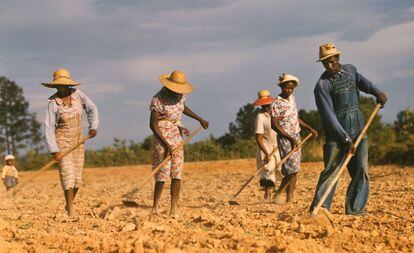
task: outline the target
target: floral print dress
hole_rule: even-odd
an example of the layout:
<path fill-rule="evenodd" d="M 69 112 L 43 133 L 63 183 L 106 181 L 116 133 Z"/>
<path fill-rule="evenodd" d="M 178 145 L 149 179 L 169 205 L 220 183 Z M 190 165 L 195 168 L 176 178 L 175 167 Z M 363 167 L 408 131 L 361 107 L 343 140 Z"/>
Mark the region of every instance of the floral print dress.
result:
<path fill-rule="evenodd" d="M 184 109 L 185 96 L 181 94 L 175 97 L 169 96 L 165 87 L 163 87 L 153 98 L 151 102 L 150 109 L 159 113 L 159 121 L 158 126 L 161 132 L 168 143 L 174 147 L 177 147 L 182 141 L 182 136 L 180 128 L 182 126 L 181 119 Z M 156 182 L 165 182 L 170 177 L 174 179 L 181 179 L 184 161 L 184 153 L 183 146 L 176 151 L 172 157 L 160 170 L 155 176 Z M 163 160 L 166 151 L 160 140 L 154 135 L 152 146 L 152 165 L 153 169 L 159 165 Z"/>
<path fill-rule="evenodd" d="M 279 95 L 276 99 L 272 104 L 271 109 L 271 116 L 277 118 L 280 126 L 282 127 L 285 132 L 291 136 L 298 142 L 300 141 L 300 128 L 297 108 L 295 98 L 292 94 L 288 99 L 283 98 Z M 284 176 L 296 173 L 300 171 L 301 149 L 299 149 L 282 165 L 282 169 L 281 171 Z M 286 139 L 278 135 L 279 151 L 282 159 L 291 151 L 291 147 L 290 142 Z"/>

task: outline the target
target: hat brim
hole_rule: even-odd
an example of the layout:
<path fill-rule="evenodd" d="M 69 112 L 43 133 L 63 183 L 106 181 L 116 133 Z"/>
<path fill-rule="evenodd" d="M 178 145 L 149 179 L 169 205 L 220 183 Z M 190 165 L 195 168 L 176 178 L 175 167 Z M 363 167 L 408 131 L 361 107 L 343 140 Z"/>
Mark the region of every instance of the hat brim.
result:
<path fill-rule="evenodd" d="M 284 82 L 280 82 L 277 84 L 280 88 L 284 83 L 290 82 L 294 82 L 295 84 L 295 88 L 298 87 L 299 83 L 299 81 L 294 79 L 288 79 L 286 80 L 282 81 Z"/>
<path fill-rule="evenodd" d="M 164 74 L 159 77 L 160 82 L 167 88 L 177 93 L 183 94 L 187 94 L 192 92 L 193 90 L 193 85 L 190 83 L 177 83 L 170 80 L 170 75 L 168 74 Z"/>
<path fill-rule="evenodd" d="M 4 159 L 4 161 L 13 160 L 15 160 L 15 157 L 13 156 L 6 156 Z"/>
<path fill-rule="evenodd" d="M 65 86 L 76 86 L 81 84 L 77 82 L 70 79 L 64 78 L 60 78 L 48 83 L 42 83 L 43 86 L 50 88 L 55 88 Z"/>
<path fill-rule="evenodd" d="M 268 98 L 260 98 L 256 100 L 253 104 L 255 106 L 259 106 L 271 104 L 275 101 L 275 98 L 271 97 L 266 97 Z"/>
<path fill-rule="evenodd" d="M 322 57 L 318 60 L 315 62 L 320 62 L 326 59 L 327 59 L 332 56 L 339 55 L 341 54 L 339 51 L 338 52 L 332 53 Z"/>

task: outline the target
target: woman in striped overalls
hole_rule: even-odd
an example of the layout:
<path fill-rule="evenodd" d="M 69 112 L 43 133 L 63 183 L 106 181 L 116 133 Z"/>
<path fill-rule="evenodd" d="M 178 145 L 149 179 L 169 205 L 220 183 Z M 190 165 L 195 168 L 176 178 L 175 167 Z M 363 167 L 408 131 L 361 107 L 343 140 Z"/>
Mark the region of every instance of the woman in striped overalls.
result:
<path fill-rule="evenodd" d="M 70 79 L 70 73 L 65 69 L 60 69 L 54 72 L 54 80 L 49 83 L 42 83 L 44 86 L 57 89 L 56 93 L 50 97 L 46 113 L 45 124 L 45 134 L 48 149 L 58 163 L 60 180 L 64 193 L 66 201 L 65 208 L 69 216 L 74 216 L 73 202 L 75 198 L 82 180 L 82 173 L 84 161 L 84 148 L 83 144 L 67 155 L 62 158 L 62 152 L 71 148 L 83 139 L 82 116 L 83 108 L 86 111 L 89 124 L 89 137 L 95 137 L 99 123 L 97 106 L 82 92 L 71 87 L 80 84 Z"/>

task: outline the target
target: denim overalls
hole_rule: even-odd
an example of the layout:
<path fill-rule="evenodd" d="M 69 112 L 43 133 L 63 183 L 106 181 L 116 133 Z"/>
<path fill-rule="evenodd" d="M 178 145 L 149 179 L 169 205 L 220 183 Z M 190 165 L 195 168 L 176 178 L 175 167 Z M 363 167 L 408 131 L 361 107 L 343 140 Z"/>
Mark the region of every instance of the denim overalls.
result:
<path fill-rule="evenodd" d="M 345 71 L 339 74 L 337 78 L 331 78 L 330 81 L 332 85 L 331 94 L 334 110 L 339 122 L 350 137 L 355 142 L 364 125 L 364 119 L 359 107 L 359 91 L 353 77 Z M 347 189 L 346 202 L 346 214 L 363 214 L 365 211 L 365 207 L 368 200 L 369 190 L 368 167 L 368 156 L 367 137 L 364 136 L 357 149 L 355 154 L 351 159 L 347 167 L 351 177 L 351 181 Z M 325 169 L 320 173 L 320 177 L 317 185 L 314 199 L 311 207 L 311 211 L 321 198 L 330 183 L 337 174 L 346 156 L 346 151 L 343 143 L 339 143 L 328 131 L 325 138 L 324 153 L 324 165 Z M 336 186 L 336 184 L 321 207 L 330 209 Z"/>

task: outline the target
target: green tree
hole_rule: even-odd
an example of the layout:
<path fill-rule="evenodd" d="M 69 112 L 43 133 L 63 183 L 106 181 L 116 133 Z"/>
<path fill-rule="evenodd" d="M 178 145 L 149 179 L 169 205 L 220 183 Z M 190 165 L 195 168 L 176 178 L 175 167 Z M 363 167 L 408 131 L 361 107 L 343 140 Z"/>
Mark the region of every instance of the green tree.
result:
<path fill-rule="evenodd" d="M 259 111 L 260 110 L 256 108 L 251 104 L 249 103 L 240 108 L 238 113 L 234 124 L 230 123 L 229 129 L 231 133 L 235 133 L 238 138 L 246 140 L 250 139 L 254 136 L 255 130 L 255 123 L 256 117 Z"/>
<path fill-rule="evenodd" d="M 153 135 L 150 135 L 148 136 L 143 140 L 141 144 L 141 148 L 145 150 L 151 150 L 151 147 L 153 139 L 154 138 Z"/>
<path fill-rule="evenodd" d="M 255 122 L 257 114 L 259 110 L 249 103 L 241 107 L 237 113 L 235 122 L 231 122 L 229 125 L 229 132 L 217 139 L 217 142 L 221 144 L 224 148 L 234 144 L 239 140 L 248 140 L 254 137 L 255 129 Z"/>
<path fill-rule="evenodd" d="M 397 139 L 399 142 L 403 142 L 409 139 L 413 134 L 414 136 L 414 111 L 409 109 L 405 109 L 407 110 L 400 111 L 397 115 L 397 119 L 394 123 L 394 128 L 396 135 Z"/>
<path fill-rule="evenodd" d="M 39 139 L 40 133 L 40 125 L 37 121 L 35 115 L 28 112 L 29 104 L 23 94 L 23 89 L 13 81 L 11 81 L 5 77 L 0 77 L 0 133 L 2 141 L 5 143 L 5 150 L 9 153 L 17 154 L 19 150 L 25 148 L 29 145 L 30 149 L 33 143 L 40 143 Z"/>
<path fill-rule="evenodd" d="M 318 111 L 314 110 L 307 111 L 303 109 L 300 109 L 298 113 L 300 119 L 302 120 L 313 128 L 317 131 L 318 131 L 320 138 L 323 138 L 324 134 L 321 117 Z"/>
<path fill-rule="evenodd" d="M 41 133 L 41 125 L 39 121 L 37 119 L 37 115 L 36 113 L 32 113 L 29 118 L 29 128 L 28 135 L 26 136 L 28 141 L 27 141 L 30 148 L 30 150 L 34 150 L 36 153 L 40 152 L 43 147 L 42 142 L 43 144 L 43 136 Z"/>

